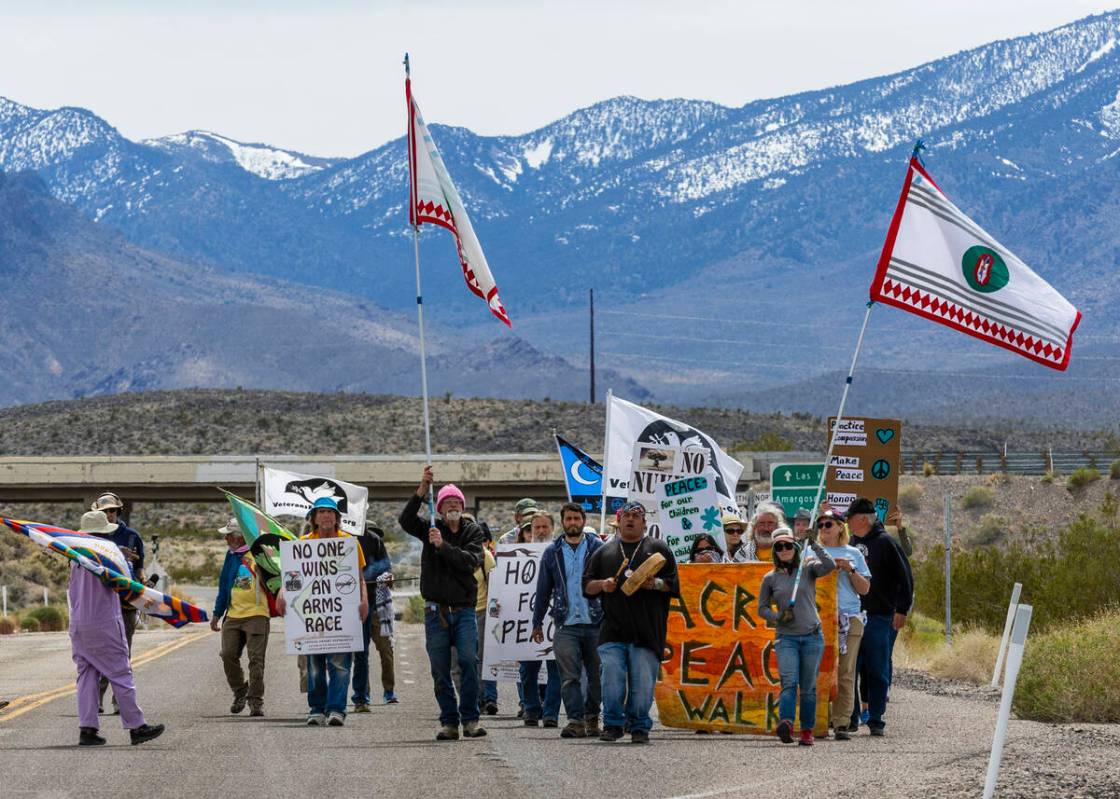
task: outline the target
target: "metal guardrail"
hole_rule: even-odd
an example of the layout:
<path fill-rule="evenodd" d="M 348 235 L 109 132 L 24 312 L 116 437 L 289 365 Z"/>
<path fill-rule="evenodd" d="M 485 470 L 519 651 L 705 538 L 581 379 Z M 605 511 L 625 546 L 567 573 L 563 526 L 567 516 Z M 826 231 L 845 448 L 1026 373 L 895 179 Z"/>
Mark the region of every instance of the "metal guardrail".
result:
<path fill-rule="evenodd" d="M 987 451 L 948 451 L 912 450 L 902 452 L 902 472 L 909 474 L 923 474 L 926 464 L 930 465 L 936 474 L 945 475 L 968 474 L 991 474 L 1001 472 L 1020 475 L 1043 475 L 1049 472 L 1068 474 L 1079 468 L 1092 468 L 1106 473 L 1114 460 L 1120 459 L 1120 455 L 1103 451 L 1063 452 L 1042 452 L 1034 453 Z"/>

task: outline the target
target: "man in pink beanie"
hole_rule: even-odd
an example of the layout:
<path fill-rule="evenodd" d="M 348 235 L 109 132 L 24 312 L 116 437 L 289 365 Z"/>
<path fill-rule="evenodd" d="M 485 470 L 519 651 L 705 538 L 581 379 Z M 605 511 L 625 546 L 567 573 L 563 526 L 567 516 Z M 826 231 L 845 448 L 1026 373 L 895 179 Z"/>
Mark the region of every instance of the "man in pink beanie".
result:
<path fill-rule="evenodd" d="M 477 524 L 463 517 L 465 498 L 461 490 L 449 483 L 439 490 L 435 507 L 438 519 L 426 520 L 419 516 L 420 505 L 428 497 L 434 477 L 430 466 L 426 466 L 420 484 L 398 518 L 402 529 L 422 542 L 420 591 L 425 603 L 425 635 L 435 694 L 440 711 L 440 730 L 436 737 L 440 741 L 458 740 L 460 723 L 463 736 L 471 738 L 487 735 L 480 725 L 479 684 L 476 659 L 478 634 L 475 612 L 477 585 L 474 573 L 483 563 L 483 532 Z M 458 699 L 451 675 L 451 647 L 456 650 L 461 679 Z"/>

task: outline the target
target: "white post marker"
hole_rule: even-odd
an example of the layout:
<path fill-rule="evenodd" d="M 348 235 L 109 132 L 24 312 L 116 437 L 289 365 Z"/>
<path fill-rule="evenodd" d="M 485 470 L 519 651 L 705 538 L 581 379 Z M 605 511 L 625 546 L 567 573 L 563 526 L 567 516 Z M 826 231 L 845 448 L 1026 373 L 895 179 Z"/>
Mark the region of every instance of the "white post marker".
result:
<path fill-rule="evenodd" d="M 995 791 L 1003 748 L 1005 741 L 1016 681 L 1022 660 L 1025 642 L 1033 609 L 1031 605 L 1020 605 L 1016 610 L 1007 659 L 1007 670 L 996 725 L 984 792 L 983 799 L 992 799 Z"/>
<path fill-rule="evenodd" d="M 49 599 L 48 588 L 44 586 L 43 589 L 43 606 L 45 607 L 49 605 Z"/>
<path fill-rule="evenodd" d="M 991 683 L 992 688 L 998 687 L 1001 670 L 1005 656 L 1009 638 L 1021 594 L 1022 583 L 1014 583 L 1003 632 Z"/>
<path fill-rule="evenodd" d="M 944 550 L 945 566 L 945 638 L 947 646 L 952 644 L 951 621 L 951 541 L 952 529 L 950 496 L 947 492 L 944 496 Z"/>
<path fill-rule="evenodd" d="M 7 611 L 7 607 L 8 591 L 6 585 L 2 587 L 2 596 L 3 612 L 2 614 L 5 618 L 8 614 Z"/>

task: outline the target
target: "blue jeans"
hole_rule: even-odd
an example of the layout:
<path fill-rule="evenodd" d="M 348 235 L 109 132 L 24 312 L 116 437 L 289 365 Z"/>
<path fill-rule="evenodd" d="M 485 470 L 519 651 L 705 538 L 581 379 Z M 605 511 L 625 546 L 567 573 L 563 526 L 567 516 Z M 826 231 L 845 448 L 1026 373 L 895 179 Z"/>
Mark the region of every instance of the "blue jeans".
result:
<path fill-rule="evenodd" d="M 892 621 L 894 616 L 890 614 L 868 614 L 858 657 L 858 668 L 862 685 L 866 686 L 870 715 L 868 726 L 874 728 L 881 728 L 885 726 L 883 719 L 891 676 Z M 859 726 L 859 707 L 858 702 L 851 723 L 854 729 Z"/>
<path fill-rule="evenodd" d="M 310 714 L 319 714 L 337 712 L 345 716 L 347 705 L 347 692 L 350 682 L 352 659 L 352 653 L 307 655 L 308 687 L 307 695 Z"/>
<path fill-rule="evenodd" d="M 817 677 L 824 646 L 822 632 L 818 629 L 812 633 L 800 635 L 780 634 L 776 637 L 775 649 L 779 669 L 781 688 L 779 700 L 779 719 L 794 721 L 800 692 L 800 730 L 810 730 L 815 726 L 817 698 Z"/>
<path fill-rule="evenodd" d="M 543 690 L 539 684 L 539 673 L 542 661 L 520 661 L 520 678 L 523 688 L 524 716 L 526 720 L 535 719 L 558 720 L 561 701 L 561 680 L 556 661 L 546 661 L 547 680 Z"/>
<path fill-rule="evenodd" d="M 473 607 L 447 611 L 442 621 L 440 611 L 434 610 L 430 606 L 425 609 L 426 647 L 430 663 L 435 695 L 440 709 L 440 724 L 446 727 L 479 720 L 479 682 L 476 662 L 477 644 L 476 616 Z M 451 675 L 451 646 L 456 648 L 458 666 L 461 674 L 460 691 L 457 705 L 455 690 Z"/>
<path fill-rule="evenodd" d="M 565 625 L 556 630 L 553 644 L 556 661 L 561 677 L 561 691 L 565 708 L 569 721 L 597 720 L 600 712 L 601 696 L 599 655 L 597 649 L 599 625 Z M 587 674 L 586 680 L 581 679 Z"/>
<path fill-rule="evenodd" d="M 480 678 L 483 674 L 483 663 L 485 647 L 485 637 L 483 633 L 485 626 L 485 610 L 476 611 L 476 619 L 478 646 L 477 667 Z M 497 703 L 498 697 L 497 680 L 481 679 L 481 701 Z"/>
<path fill-rule="evenodd" d="M 631 644 L 612 642 L 598 646 L 598 653 L 601 665 L 601 681 L 603 712 L 603 726 L 621 728 L 628 722 L 631 731 L 648 731 L 653 727 L 649 713 L 654 697 L 654 688 L 660 668 L 660 655 L 650 649 Z"/>

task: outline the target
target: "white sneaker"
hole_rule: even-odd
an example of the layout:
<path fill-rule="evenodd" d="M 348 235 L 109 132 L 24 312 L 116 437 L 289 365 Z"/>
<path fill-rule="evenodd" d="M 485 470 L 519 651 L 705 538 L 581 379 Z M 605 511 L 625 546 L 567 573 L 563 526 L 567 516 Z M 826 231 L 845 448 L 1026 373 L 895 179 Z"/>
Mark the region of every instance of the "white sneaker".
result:
<path fill-rule="evenodd" d="M 307 716 L 306 725 L 309 726 L 326 726 L 326 716 L 321 713 L 311 713 Z"/>
<path fill-rule="evenodd" d="M 345 716 L 338 712 L 331 712 L 328 717 L 327 725 L 334 727 L 340 727 L 345 725 Z"/>

